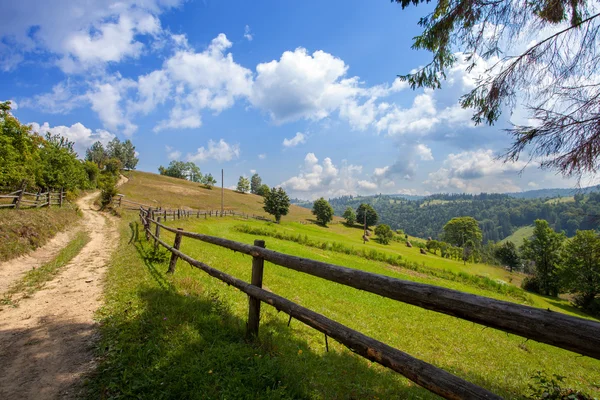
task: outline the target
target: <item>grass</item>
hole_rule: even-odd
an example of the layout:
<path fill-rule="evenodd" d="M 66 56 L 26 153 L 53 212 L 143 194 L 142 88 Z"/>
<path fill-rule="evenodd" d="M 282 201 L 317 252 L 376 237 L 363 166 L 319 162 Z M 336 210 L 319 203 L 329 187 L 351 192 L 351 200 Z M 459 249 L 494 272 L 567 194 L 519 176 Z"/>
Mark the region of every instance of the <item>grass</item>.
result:
<path fill-rule="evenodd" d="M 163 252 L 155 253 L 144 238 L 129 245 L 129 222 L 135 219 L 134 213 L 125 213 L 121 226 L 121 243 L 111 262 L 107 283 L 107 302 L 98 315 L 101 323 L 102 340 L 98 348 L 101 364 L 88 383 L 89 397 L 122 398 L 246 398 L 250 399 L 409 398 L 427 399 L 436 397 L 397 374 L 357 356 L 344 347 L 330 340 L 329 353 L 325 351 L 323 335 L 295 321 L 287 328 L 288 317 L 263 304 L 259 341 L 247 341 L 244 336 L 248 296 L 179 261 L 175 275 L 165 275 L 168 256 Z M 566 384 L 598 396 L 600 362 L 556 348 L 476 325 L 472 323 L 384 298 L 266 263 L 264 284 L 266 288 L 386 343 L 509 398 L 524 398 L 530 378 L 538 369 L 566 376 Z M 432 284 L 510 301 L 515 299 L 461 282 L 450 281 L 354 256 L 305 246 L 298 243 L 269 237 L 266 246 L 274 250 L 404 279 Z M 244 280 L 250 280 L 251 258 L 222 248 L 184 238 L 181 250 L 208 264 Z M 266 223 L 226 217 L 217 219 L 190 219 L 168 223 L 186 229 L 251 243 L 257 236 L 240 232 L 234 228 L 242 222 L 258 227 Z M 564 301 L 533 296 L 534 305 L 574 313 Z M 326 228 L 287 222 L 277 229 L 332 232 Z M 164 240 L 172 243 L 173 235 L 163 231 Z"/>
<path fill-rule="evenodd" d="M 510 241 L 514 243 L 517 247 L 521 246 L 524 238 L 529 238 L 533 235 L 534 227 L 531 225 L 527 226 L 521 227 L 514 232 L 509 236 L 498 242 L 501 244 Z"/>
<path fill-rule="evenodd" d="M 50 239 L 58 232 L 64 229 L 79 218 L 80 214 L 76 206 L 71 205 L 67 205 L 61 208 L 55 207 L 35 209 L 14 210 L 10 209 L 0 210 L 0 262 L 12 259 L 44 245 Z"/>
<path fill-rule="evenodd" d="M 546 201 L 545 202 L 546 204 L 550 204 L 567 203 L 575 202 L 574 196 L 565 196 L 563 197 L 553 198 Z"/>
<path fill-rule="evenodd" d="M 4 294 L 4 298 L 0 301 L 4 304 L 17 305 L 19 299 L 14 299 L 15 296 L 19 298 L 25 298 L 30 296 L 37 291 L 43 288 L 46 283 L 54 278 L 60 271 L 60 269 L 73 259 L 90 240 L 88 233 L 83 231 L 76 234 L 74 238 L 57 254 L 55 258 L 39 267 L 29 271 Z"/>
<path fill-rule="evenodd" d="M 124 194 L 125 198 L 154 207 L 211 210 L 221 210 L 221 189 L 216 187 L 207 190 L 203 185 L 189 181 L 140 171 L 130 171 L 124 173 L 129 179 L 128 183 L 119 188 L 119 193 Z M 225 209 L 271 218 L 273 217 L 263 211 L 263 197 L 251 194 L 243 194 L 225 188 L 224 193 L 224 201 Z M 313 218 L 310 210 L 298 206 L 292 205 L 288 216 L 282 218 L 293 221 L 307 221 Z"/>

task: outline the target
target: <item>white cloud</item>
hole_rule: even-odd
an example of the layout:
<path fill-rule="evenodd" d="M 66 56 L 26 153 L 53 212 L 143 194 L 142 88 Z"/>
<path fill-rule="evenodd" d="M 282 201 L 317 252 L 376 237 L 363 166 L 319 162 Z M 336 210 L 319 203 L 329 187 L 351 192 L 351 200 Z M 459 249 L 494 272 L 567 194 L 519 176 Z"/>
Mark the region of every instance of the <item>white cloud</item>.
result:
<path fill-rule="evenodd" d="M 99 129 L 93 131 L 80 123 L 75 123 L 69 127 L 65 126 L 56 126 L 52 127 L 46 122 L 41 125 L 35 122 L 30 124 L 34 132 L 37 132 L 43 136 L 49 132 L 53 135 L 60 135 L 74 142 L 74 148 L 80 157 L 84 157 L 86 149 L 90 147 L 95 141 L 100 141 L 103 145 L 107 145 L 109 141 L 113 139 L 115 135 L 105 130 Z"/>
<path fill-rule="evenodd" d="M 230 145 L 221 138 L 218 143 L 210 139 L 208 143 L 208 148 L 202 147 L 198 148 L 196 154 L 188 154 L 187 157 L 188 161 L 201 162 L 211 159 L 215 160 L 219 162 L 229 161 L 235 158 L 239 158 L 241 152 L 240 149 L 239 144 Z"/>
<path fill-rule="evenodd" d="M 96 112 L 103 123 L 108 129 L 115 130 L 121 129 L 125 135 L 131 135 L 137 130 L 137 126 L 130 121 L 128 117 L 124 114 L 121 103 L 125 96 L 127 91 L 136 86 L 135 82 L 127 79 L 116 78 L 110 81 L 102 82 L 98 82 L 93 85 L 93 89 L 89 91 L 86 95 L 91 104 L 91 108 Z"/>
<path fill-rule="evenodd" d="M 255 169 L 251 169 L 250 172 L 252 175 L 256 173 L 256 170 Z"/>
<path fill-rule="evenodd" d="M 79 95 L 74 93 L 73 90 L 68 81 L 54 85 L 51 92 L 37 95 L 22 101 L 22 107 L 37 108 L 46 113 L 59 114 L 67 113 L 88 103 L 88 98 L 84 95 Z"/>
<path fill-rule="evenodd" d="M 344 159 L 340 167 L 336 166 L 329 157 L 324 158 L 321 164 L 314 153 L 307 153 L 304 160 L 304 164 L 299 174 L 288 179 L 281 184 L 281 186 L 293 193 L 300 193 L 301 196 L 308 196 L 313 199 L 321 196 L 332 197 L 351 194 L 356 194 L 357 183 L 355 175 L 362 173 L 362 166 L 350 165 Z"/>
<path fill-rule="evenodd" d="M 347 99 L 359 93 L 357 78 L 344 78 L 348 68 L 344 61 L 323 51 L 317 51 L 310 55 L 305 48 L 299 48 L 292 52 L 288 51 L 284 52 L 279 60 L 259 64 L 256 68 L 257 74 L 250 100 L 253 105 L 268 112 L 275 123 L 282 123 L 302 119 L 320 120 L 326 117 L 335 110 Z"/>
<path fill-rule="evenodd" d="M 267 154 L 265 153 L 261 153 L 263 154 L 259 154 L 258 157 L 261 160 L 263 160 L 267 158 Z"/>
<path fill-rule="evenodd" d="M 3 5 L 5 18 L 1 18 L 0 29 L 0 42 L 9 43 L 8 49 L 4 46 L 0 47 L 0 64 L 5 69 L 14 68 L 29 54 L 37 54 L 47 52 L 50 60 L 56 60 L 57 65 L 67 73 L 80 72 L 90 69 L 103 69 L 108 62 L 119 62 L 127 58 L 138 58 L 144 50 L 145 46 L 139 39 L 143 37 L 152 39 L 162 32 L 158 16 L 165 10 L 179 5 L 182 0 L 104 0 L 73 3 L 65 0 L 49 1 L 24 0 Z"/>
<path fill-rule="evenodd" d="M 165 148 L 167 152 L 167 158 L 170 160 L 178 160 L 180 159 L 182 154 L 180 151 L 176 150 L 171 147 L 167 145 Z"/>
<path fill-rule="evenodd" d="M 295 136 L 293 138 L 289 139 L 285 138 L 283 141 L 283 146 L 286 147 L 291 148 L 289 147 L 294 147 L 300 144 L 306 143 L 306 135 L 300 132 L 297 132 Z"/>
<path fill-rule="evenodd" d="M 253 40 L 253 36 L 250 29 L 249 25 L 247 25 L 245 26 L 244 35 L 244 39 L 245 37 L 248 41 L 252 41 Z"/>
<path fill-rule="evenodd" d="M 527 166 L 526 162 L 505 163 L 498 159 L 491 149 L 482 149 L 474 151 L 466 151 L 456 154 L 450 153 L 444 162 L 443 167 L 434 172 L 428 174 L 428 178 L 424 183 L 437 190 L 448 190 L 473 193 L 485 191 L 494 192 L 501 192 L 520 191 L 520 188 L 509 178 Z"/>
<path fill-rule="evenodd" d="M 531 181 L 529 182 L 528 183 L 528 187 L 532 188 L 536 188 L 539 187 L 539 184 L 535 182 Z"/>
<path fill-rule="evenodd" d="M 418 144 L 415 148 L 417 154 L 420 158 L 421 160 L 426 161 L 430 161 L 434 160 L 432 153 L 430 148 L 424 144 Z"/>

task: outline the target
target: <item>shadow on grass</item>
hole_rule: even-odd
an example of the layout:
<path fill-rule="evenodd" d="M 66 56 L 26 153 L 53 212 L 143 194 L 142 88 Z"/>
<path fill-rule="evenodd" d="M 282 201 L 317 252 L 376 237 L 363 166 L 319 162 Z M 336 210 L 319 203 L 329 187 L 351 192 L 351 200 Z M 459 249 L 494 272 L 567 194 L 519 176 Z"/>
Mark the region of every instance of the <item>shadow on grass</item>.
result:
<path fill-rule="evenodd" d="M 598 320 L 599 319 L 590 314 L 587 314 L 585 311 L 570 304 L 565 304 L 558 301 L 554 297 L 546 296 L 542 296 L 551 304 L 556 307 L 584 318 L 589 319 L 594 319 Z"/>
<path fill-rule="evenodd" d="M 265 317 L 261 324 L 259 340 L 247 340 L 245 336 L 246 321 L 233 314 L 231 301 L 190 276 L 165 277 L 166 263 L 153 261 L 148 255 L 150 246 L 136 243 L 136 249 L 144 259 L 145 266 L 156 285 L 142 287 L 136 291 L 136 299 L 122 310 L 116 309 L 102 320 L 101 363 L 88 386 L 88 398 L 213 399 L 296 399 L 313 398 L 334 399 L 393 398 L 437 398 L 431 393 L 399 377 L 396 373 L 372 365 L 361 358 L 341 350 L 337 345 L 327 353 L 316 353 L 309 343 L 298 336 L 301 323 L 293 320 L 291 328 L 287 327 L 287 315 Z M 471 378 L 475 381 L 485 385 L 485 379 L 479 375 Z"/>

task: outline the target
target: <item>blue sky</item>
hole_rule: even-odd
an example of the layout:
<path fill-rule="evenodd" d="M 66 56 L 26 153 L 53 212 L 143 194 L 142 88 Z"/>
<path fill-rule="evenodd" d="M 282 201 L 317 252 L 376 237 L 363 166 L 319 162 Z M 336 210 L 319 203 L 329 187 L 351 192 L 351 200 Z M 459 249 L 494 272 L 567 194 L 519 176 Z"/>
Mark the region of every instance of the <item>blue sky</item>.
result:
<path fill-rule="evenodd" d="M 4 5 L 0 20 L 0 99 L 16 103 L 15 115 L 38 131 L 59 133 L 74 140 L 81 155 L 94 140 L 131 139 L 140 155 L 139 169 L 153 172 L 173 159 L 197 162 L 202 172 L 217 175 L 225 168 L 225 186 L 234 186 L 240 175 L 250 176 L 255 170 L 270 186 L 281 185 L 293 196 L 308 199 L 320 196 L 331 197 L 349 194 L 519 191 L 547 187 L 573 187 L 576 182 L 536 168 L 536 162 L 505 164 L 495 158 L 511 143 L 503 128 L 528 117 L 523 110 L 504 114 L 495 127 L 472 125 L 469 110 L 462 110 L 457 103 L 460 96 L 472 87 L 491 61 L 481 60 L 473 71 L 467 73 L 458 48 L 458 64 L 450 71 L 443 90 L 412 90 L 395 78 L 429 62 L 430 54 L 411 50 L 412 38 L 419 34 L 418 19 L 428 12 L 428 4 L 404 10 L 388 1 L 313 1 L 293 2 L 271 1 L 91 0 L 75 2 L 68 0 L 22 0 Z"/>

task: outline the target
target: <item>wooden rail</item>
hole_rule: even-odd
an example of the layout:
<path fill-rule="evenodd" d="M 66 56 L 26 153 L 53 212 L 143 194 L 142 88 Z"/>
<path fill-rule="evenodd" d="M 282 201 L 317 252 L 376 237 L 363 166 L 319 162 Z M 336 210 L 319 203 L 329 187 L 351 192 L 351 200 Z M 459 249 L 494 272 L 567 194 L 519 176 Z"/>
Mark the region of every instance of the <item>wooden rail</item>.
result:
<path fill-rule="evenodd" d="M 445 398 L 458 399 L 468 398 L 481 399 L 500 398 L 488 391 L 409 355 L 274 294 L 261 289 L 262 281 L 262 262 L 267 261 L 291 269 L 389 298 L 470 321 L 600 359 L 600 323 L 563 314 L 479 296 L 440 287 L 403 280 L 276 252 L 264 248 L 264 242 L 258 240 L 254 246 L 225 239 L 171 228 L 152 218 L 152 210 L 140 209 L 140 216 L 148 237 L 172 252 L 172 257 L 168 272 L 174 273 L 176 262 L 179 258 L 250 295 L 248 331 L 249 336 L 258 334 L 258 325 L 261 300 L 335 339 L 360 355 L 402 374 L 416 383 Z M 224 273 L 188 256 L 179 250 L 182 237 L 187 237 L 253 256 L 252 284 L 247 283 Z M 171 246 L 160 239 L 160 230 L 156 229 L 156 236 L 150 231 L 151 224 L 176 234 L 175 245 Z"/>
<path fill-rule="evenodd" d="M 55 192 L 47 191 L 49 192 L 39 192 L 35 193 L 26 191 L 26 185 L 24 184 L 21 189 L 7 194 L 0 194 L 0 199 L 11 199 L 11 203 L 4 203 L 0 204 L 0 208 L 13 208 L 18 210 L 24 207 L 37 208 L 55 205 L 61 207 L 63 204 L 66 197 L 66 194 L 63 189 Z"/>

